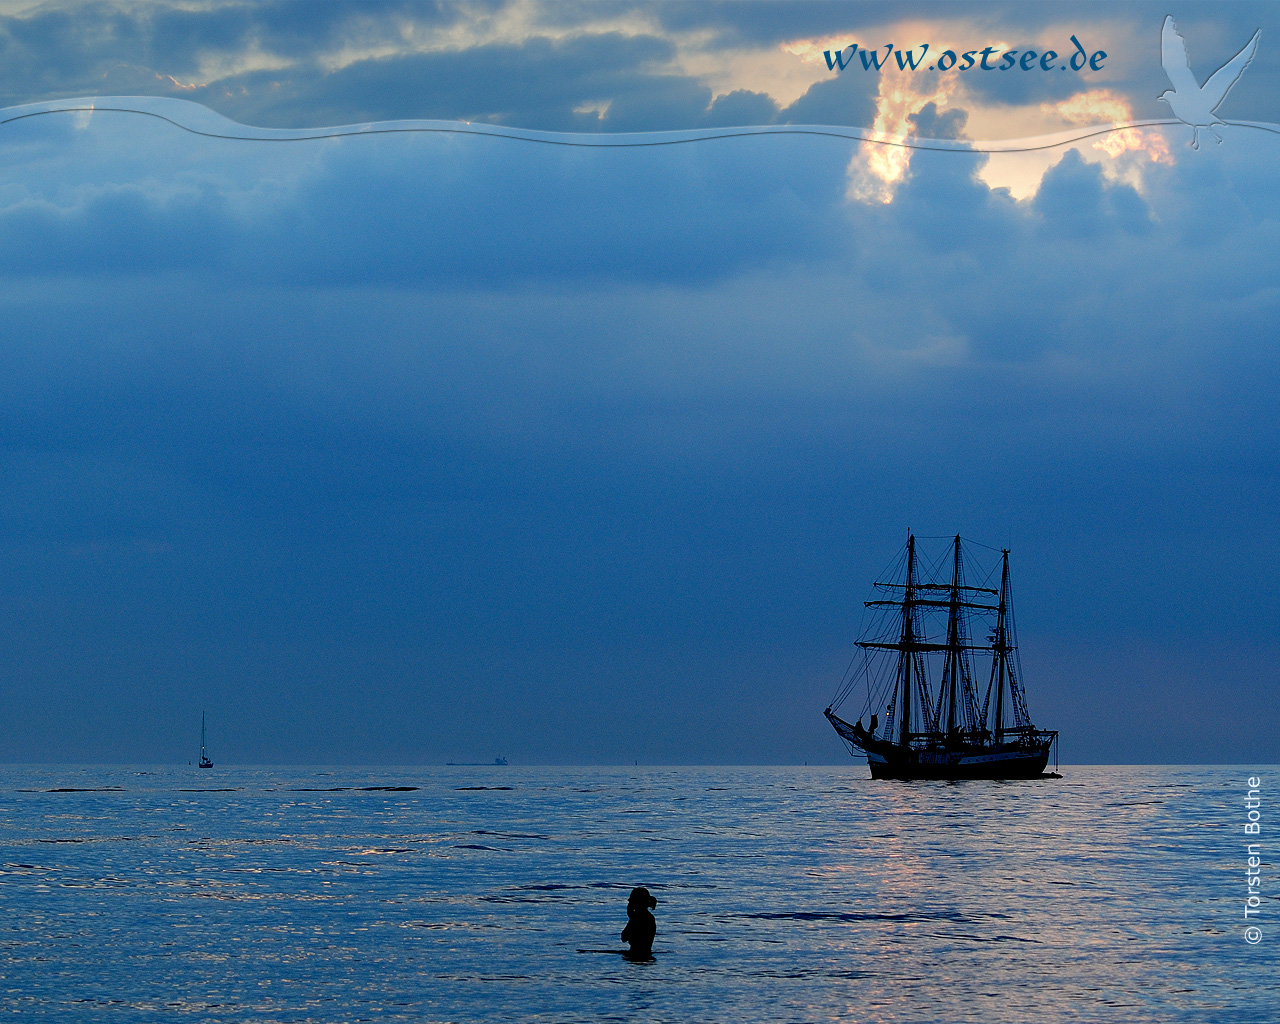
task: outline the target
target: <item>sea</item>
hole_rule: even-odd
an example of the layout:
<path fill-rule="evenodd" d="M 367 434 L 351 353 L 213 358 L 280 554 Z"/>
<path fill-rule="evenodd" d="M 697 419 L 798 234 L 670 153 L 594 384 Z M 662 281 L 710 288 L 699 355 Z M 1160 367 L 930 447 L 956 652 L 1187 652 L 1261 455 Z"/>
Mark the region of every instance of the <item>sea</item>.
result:
<path fill-rule="evenodd" d="M 0 1019 L 37 1022 L 715 1022 L 1169 1022 L 1274 1024 L 1280 1020 L 1275 811 L 1280 775 L 1273 767 L 1062 766 L 1061 778 L 951 783 L 873 781 L 863 764 L 832 767 L 558 767 L 474 766 L 388 768 L 34 766 L 0 768 Z M 642 884 L 657 898 L 653 960 L 633 963 L 619 954 L 628 893 Z M 1249 776 L 1259 779 L 1259 833 L 1246 834 Z M 1260 884 L 1248 886 L 1248 841 L 1260 843 Z"/>

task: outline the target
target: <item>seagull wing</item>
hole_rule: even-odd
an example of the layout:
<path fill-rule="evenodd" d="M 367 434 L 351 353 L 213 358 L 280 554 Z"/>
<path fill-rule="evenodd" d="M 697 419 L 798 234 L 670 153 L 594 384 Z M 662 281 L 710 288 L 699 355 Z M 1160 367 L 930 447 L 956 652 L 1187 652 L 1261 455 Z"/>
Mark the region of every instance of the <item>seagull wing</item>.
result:
<path fill-rule="evenodd" d="M 1161 61 L 1166 74 L 1175 91 L 1186 99 L 1200 92 L 1200 87 L 1190 69 L 1184 39 L 1177 31 L 1173 17 L 1168 15 L 1163 24 L 1161 38 Z"/>
<path fill-rule="evenodd" d="M 1256 51 L 1260 35 L 1260 29 L 1255 32 L 1249 43 L 1233 58 L 1210 77 L 1203 87 L 1203 93 L 1209 105 L 1210 110 L 1215 111 L 1251 61 Z"/>

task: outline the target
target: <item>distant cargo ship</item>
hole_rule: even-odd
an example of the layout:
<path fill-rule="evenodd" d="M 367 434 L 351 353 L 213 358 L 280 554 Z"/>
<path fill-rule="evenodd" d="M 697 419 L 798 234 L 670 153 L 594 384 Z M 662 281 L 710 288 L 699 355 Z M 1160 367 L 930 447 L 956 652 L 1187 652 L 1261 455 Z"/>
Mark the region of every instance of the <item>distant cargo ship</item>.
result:
<path fill-rule="evenodd" d="M 1056 756 L 1058 732 L 1034 728 L 1028 713 L 1021 678 L 1010 593 L 1008 549 L 1001 551 L 999 588 L 966 584 L 964 547 L 958 534 L 938 567 L 922 564 L 912 534 L 889 574 L 890 581 L 874 584 L 883 596 L 864 603 L 871 612 L 869 625 L 856 644 L 864 651 L 860 666 L 849 674 L 824 715 L 855 756 L 865 753 L 872 776 L 878 779 L 1002 779 L 1038 777 L 1045 773 L 1050 754 Z M 870 713 L 869 728 L 837 717 L 835 710 L 854 693 L 864 697 L 863 714 Z M 990 660 L 989 680 L 980 706 L 974 680 L 975 668 Z M 985 645 L 972 642 L 974 623 L 990 623 Z M 938 680 L 936 700 L 930 677 Z"/>

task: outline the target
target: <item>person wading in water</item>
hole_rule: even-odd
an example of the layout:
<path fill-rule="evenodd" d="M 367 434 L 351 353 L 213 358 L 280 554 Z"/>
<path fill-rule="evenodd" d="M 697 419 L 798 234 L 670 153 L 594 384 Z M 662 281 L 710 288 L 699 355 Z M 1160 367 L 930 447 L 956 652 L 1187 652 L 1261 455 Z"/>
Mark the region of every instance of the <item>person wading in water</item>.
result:
<path fill-rule="evenodd" d="M 652 946 L 656 932 L 656 921 L 650 910 L 656 906 L 656 900 L 644 886 L 632 889 L 627 906 L 628 923 L 621 933 L 621 940 L 630 944 L 630 950 L 624 954 L 629 960 L 652 960 Z"/>

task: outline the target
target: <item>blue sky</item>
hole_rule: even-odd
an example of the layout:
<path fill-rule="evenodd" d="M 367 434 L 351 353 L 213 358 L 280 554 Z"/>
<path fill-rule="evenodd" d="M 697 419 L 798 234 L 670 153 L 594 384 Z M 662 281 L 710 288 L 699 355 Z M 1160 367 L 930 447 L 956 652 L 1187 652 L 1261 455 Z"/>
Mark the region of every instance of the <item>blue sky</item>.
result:
<path fill-rule="evenodd" d="M 849 659 L 864 597 L 910 529 L 1011 547 L 1030 711 L 1039 725 L 1061 730 L 1064 760 L 1276 762 L 1280 706 L 1275 696 L 1277 546 L 1277 134 L 1232 127 L 1194 152 L 1188 127 L 1150 128 L 1025 156 L 912 152 L 795 134 L 646 149 L 566 148 L 492 137 L 413 133 L 284 143 L 202 139 L 156 119 L 98 110 L 0 124 L 0 523 L 2 761 L 187 761 L 205 709 L 217 760 L 425 764 L 505 755 L 518 762 L 841 762 L 847 757 L 821 716 Z M 250 124 L 282 128 L 408 117 L 475 120 L 554 132 L 683 129 L 735 123 L 836 123 L 983 140 L 1167 115 L 1156 6 L 681 4 L 10 5 L 0 22 L 3 103 L 137 92 Z M 1073 34 L 1112 54 L 1105 74 L 953 80 L 837 76 L 803 58 L 828 39 L 1040 43 Z M 1174 12 L 1201 80 L 1263 28 L 1258 56 L 1221 108 L 1224 118 L 1278 122 L 1270 9 L 1192 5 Z"/>

